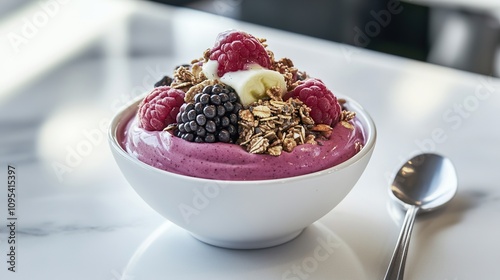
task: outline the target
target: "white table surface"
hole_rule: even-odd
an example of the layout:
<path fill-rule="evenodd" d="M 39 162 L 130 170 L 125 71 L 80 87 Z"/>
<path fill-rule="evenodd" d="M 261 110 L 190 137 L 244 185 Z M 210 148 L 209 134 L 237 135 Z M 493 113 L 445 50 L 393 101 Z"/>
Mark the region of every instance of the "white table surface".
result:
<path fill-rule="evenodd" d="M 443 280 L 500 279 L 500 160 L 500 80 L 235 21 L 197 12 L 144 3 L 122 2 L 109 5 L 129 5 L 120 16 L 113 14 L 113 24 L 96 28 L 86 42 L 57 60 L 40 58 L 47 66 L 24 67 L 27 74 L 1 81 L 10 91 L 3 92 L 0 99 L 0 252 L 0 279 L 104 280 L 197 279 L 381 279 L 385 272 L 401 225 L 401 213 L 393 208 L 388 196 L 388 187 L 397 168 L 409 157 L 420 152 L 435 152 L 448 156 L 456 166 L 459 177 L 459 191 L 450 204 L 438 213 L 417 218 L 407 264 L 406 279 Z M 335 92 L 350 96 L 363 105 L 373 117 L 378 129 L 378 140 L 371 162 L 353 190 L 338 206 L 291 242 L 274 248 L 245 251 L 221 249 L 201 243 L 151 210 L 128 185 L 113 161 L 102 125 L 106 124 L 119 106 L 152 87 L 155 81 L 175 66 L 199 56 L 213 41 L 217 33 L 230 28 L 242 29 L 257 36 L 268 38 L 269 47 L 277 57 L 291 57 L 298 67 L 321 79 Z M 7 168 L 9 164 L 16 168 L 16 273 L 8 271 L 8 257 Z M 61 35 L 59 41 L 43 41 L 45 32 L 29 44 L 46 44 L 43 50 L 49 53 L 52 45 L 64 44 L 85 31 L 86 21 L 70 32 Z M 31 47 L 9 64 L 15 69 L 14 62 L 25 63 L 24 56 L 46 56 Z M 314 260 L 314 249 L 327 242 L 328 259 Z"/>

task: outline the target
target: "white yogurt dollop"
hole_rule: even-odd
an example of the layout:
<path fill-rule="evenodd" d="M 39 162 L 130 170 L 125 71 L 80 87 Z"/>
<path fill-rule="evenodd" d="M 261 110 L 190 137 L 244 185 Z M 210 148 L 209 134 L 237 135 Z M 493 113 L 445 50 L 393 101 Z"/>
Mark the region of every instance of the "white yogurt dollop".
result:
<path fill-rule="evenodd" d="M 210 79 L 216 80 L 220 79 L 220 78 L 217 73 L 218 65 L 219 65 L 217 61 L 215 60 L 208 60 L 208 62 L 204 63 L 202 67 L 202 71 L 207 78 Z"/>
<path fill-rule="evenodd" d="M 232 87 L 240 97 L 240 102 L 245 106 L 265 97 L 267 90 L 273 87 L 280 87 L 282 96 L 286 91 L 286 83 L 283 75 L 278 72 L 264 68 L 257 64 L 250 64 L 247 69 L 233 72 L 228 72 L 219 78 L 217 74 L 218 62 L 214 60 L 210 60 L 203 64 L 203 72 L 208 79 L 218 79 L 223 83 Z"/>

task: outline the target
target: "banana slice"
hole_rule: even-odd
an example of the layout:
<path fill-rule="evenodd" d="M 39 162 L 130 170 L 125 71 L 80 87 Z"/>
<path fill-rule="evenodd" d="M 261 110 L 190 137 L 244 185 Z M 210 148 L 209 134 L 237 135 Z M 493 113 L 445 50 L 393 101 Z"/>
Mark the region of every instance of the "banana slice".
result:
<path fill-rule="evenodd" d="M 285 94 L 286 88 L 286 83 L 283 75 L 278 72 L 263 68 L 259 65 L 255 65 L 246 70 L 242 70 L 234 72 L 227 72 L 219 79 L 224 83 L 232 87 L 240 97 L 240 101 L 244 107 L 262 98 L 266 97 L 266 91 L 272 87 L 280 87 L 282 95 Z"/>
<path fill-rule="evenodd" d="M 202 71 L 207 78 L 210 79 L 216 80 L 221 78 L 217 75 L 218 64 L 219 65 L 217 61 L 213 60 L 208 60 L 208 61 L 204 63 L 202 67 Z"/>

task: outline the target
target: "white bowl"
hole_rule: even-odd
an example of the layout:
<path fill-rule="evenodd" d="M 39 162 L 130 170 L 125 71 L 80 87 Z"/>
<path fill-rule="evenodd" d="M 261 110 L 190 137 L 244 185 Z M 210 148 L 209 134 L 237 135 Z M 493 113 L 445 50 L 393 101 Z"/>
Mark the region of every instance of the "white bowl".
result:
<path fill-rule="evenodd" d="M 343 163 L 321 171 L 294 177 L 279 179 L 252 181 L 229 181 L 204 179 L 175 174 L 152 167 L 129 155 L 121 146 L 117 138 L 117 133 L 123 130 L 131 116 L 136 113 L 138 101 L 123 109 L 114 117 L 111 123 L 108 136 L 112 152 L 117 163 L 125 177 L 137 193 L 156 211 L 172 222 L 185 229 L 198 239 L 209 244 L 222 247 L 244 249 L 269 247 L 289 241 L 299 235 L 302 230 L 329 212 L 349 193 L 360 177 L 368 163 L 375 145 L 376 135 L 375 125 L 369 115 L 360 105 L 346 97 L 348 109 L 355 112 L 363 127 L 366 135 L 366 143 L 360 152 Z"/>

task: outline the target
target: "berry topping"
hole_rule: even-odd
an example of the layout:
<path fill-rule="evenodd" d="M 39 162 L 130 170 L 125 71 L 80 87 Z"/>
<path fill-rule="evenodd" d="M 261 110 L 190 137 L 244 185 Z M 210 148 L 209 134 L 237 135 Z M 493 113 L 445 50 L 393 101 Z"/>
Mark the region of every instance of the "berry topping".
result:
<path fill-rule="evenodd" d="M 153 131 L 160 131 L 170 124 L 175 123 L 175 120 L 180 108 L 184 102 L 184 92 L 180 90 L 171 88 L 168 86 L 161 86 L 153 89 L 152 92 L 147 95 L 139 105 L 138 113 L 140 126 L 146 130 Z"/>
<path fill-rule="evenodd" d="M 161 80 L 157 81 L 154 85 L 154 87 L 166 86 L 170 86 L 172 84 L 173 80 L 172 78 L 168 76 L 164 76 Z"/>
<path fill-rule="evenodd" d="M 174 81 L 174 79 L 169 76 L 164 76 L 161 80 L 157 81 L 154 85 L 154 87 L 167 86 L 171 86 L 171 85 Z M 182 64 L 175 67 L 175 71 L 176 71 L 180 68 L 191 69 L 191 65 L 189 64 Z M 175 73 L 174 76 L 175 78 Z"/>
<path fill-rule="evenodd" d="M 327 88 L 323 82 L 317 79 L 307 79 L 294 88 L 292 91 L 285 94 L 284 99 L 293 98 L 297 98 L 303 102 L 309 107 L 311 108 L 310 115 L 312 117 L 316 124 L 324 124 L 329 125 L 332 127 L 339 121 L 341 112 L 341 107 L 333 93 Z"/>
<path fill-rule="evenodd" d="M 218 63 L 217 75 L 221 77 L 226 73 L 245 69 L 248 64 L 256 63 L 265 68 L 271 68 L 271 60 L 265 48 L 259 40 L 253 36 L 244 32 L 233 30 L 229 30 L 218 35 L 215 45 L 210 51 L 209 59 L 217 61 Z"/>
<path fill-rule="evenodd" d="M 186 103 L 182 105 L 177 116 L 177 126 L 176 135 L 187 141 L 200 143 L 205 142 L 210 143 L 217 142 L 234 143 L 238 138 L 238 114 L 242 106 L 239 102 L 237 94 L 231 88 L 221 84 L 217 84 L 212 86 L 207 86 L 200 92 L 195 95 L 194 99 L 194 103 Z"/>

